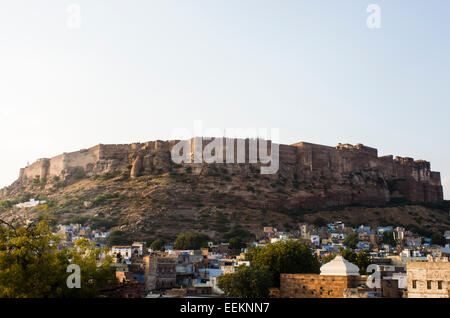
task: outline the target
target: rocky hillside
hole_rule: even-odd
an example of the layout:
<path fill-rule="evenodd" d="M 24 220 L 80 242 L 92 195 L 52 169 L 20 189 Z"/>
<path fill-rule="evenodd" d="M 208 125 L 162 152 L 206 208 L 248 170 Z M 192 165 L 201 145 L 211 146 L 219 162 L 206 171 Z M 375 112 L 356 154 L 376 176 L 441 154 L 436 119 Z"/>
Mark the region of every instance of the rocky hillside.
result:
<path fill-rule="evenodd" d="M 401 198 L 379 206 L 349 205 L 315 209 L 293 203 L 300 197 L 319 197 L 331 187 L 336 189 L 340 186 L 324 179 L 312 185 L 278 175 L 260 175 L 258 166 L 243 165 L 238 172 L 227 165 L 209 165 L 194 173 L 192 166 L 171 164 L 167 171 L 156 171 L 144 175 L 132 176 L 132 165 L 120 172 L 89 175 L 78 173 L 64 179 L 57 177 L 17 182 L 1 192 L 0 217 L 6 219 L 21 216 L 32 219 L 47 218 L 57 223 L 83 223 L 99 229 L 123 231 L 127 239 L 152 240 L 157 237 L 172 241 L 179 232 L 195 231 L 204 233 L 217 240 L 229 237 L 231 231 L 250 232 L 257 237 L 262 236 L 262 226 L 275 226 L 280 229 L 293 229 L 301 222 L 310 222 L 341 220 L 349 224 L 390 225 L 400 225 L 425 233 L 450 228 L 449 212 L 450 206 L 448 201 L 414 204 Z M 14 203 L 26 201 L 31 198 L 38 198 L 48 203 L 32 208 L 13 208 Z"/>

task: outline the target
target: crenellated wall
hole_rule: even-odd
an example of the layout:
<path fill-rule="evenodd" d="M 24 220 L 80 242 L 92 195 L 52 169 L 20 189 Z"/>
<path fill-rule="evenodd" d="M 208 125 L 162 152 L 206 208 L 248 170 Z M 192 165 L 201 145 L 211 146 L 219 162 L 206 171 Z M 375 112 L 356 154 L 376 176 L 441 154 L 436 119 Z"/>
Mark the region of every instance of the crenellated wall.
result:
<path fill-rule="evenodd" d="M 309 184 L 313 187 L 328 185 L 331 189 L 324 189 L 321 196 L 300 195 L 292 201 L 292 205 L 307 206 L 323 200 L 323 206 L 368 202 L 376 204 L 402 197 L 412 201 L 431 202 L 443 200 L 440 172 L 431 171 L 429 162 L 410 158 L 387 156 L 378 157 L 377 149 L 361 145 L 340 144 L 335 147 L 300 142 L 292 145 L 279 144 L 279 170 L 275 177 L 282 176 L 288 180 Z M 142 143 L 111 145 L 98 145 L 91 148 L 64 154 L 48 159 L 44 158 L 21 170 L 19 180 L 39 178 L 49 178 L 55 176 L 65 178 L 75 173 L 95 174 L 124 171 L 131 165 L 131 177 L 156 171 L 167 171 L 171 165 L 170 151 L 179 141 L 156 141 Z M 227 155 L 227 139 L 221 138 L 223 145 L 223 157 L 225 162 L 228 155 L 237 163 L 239 149 L 244 150 L 244 166 L 248 165 L 250 159 L 257 159 L 249 151 L 249 146 L 255 144 L 256 140 L 243 139 L 233 140 L 233 153 Z M 212 139 L 191 138 L 190 143 L 190 156 L 193 160 L 196 147 L 203 150 L 211 150 L 209 144 Z M 200 173 L 207 166 L 204 162 L 193 170 Z M 232 164 L 232 168 L 239 174 L 242 165 Z M 353 192 L 340 190 L 338 184 L 347 189 L 351 188 Z M 271 142 L 269 140 L 267 148 L 269 155 Z M 258 153 L 258 143 L 256 143 Z"/>

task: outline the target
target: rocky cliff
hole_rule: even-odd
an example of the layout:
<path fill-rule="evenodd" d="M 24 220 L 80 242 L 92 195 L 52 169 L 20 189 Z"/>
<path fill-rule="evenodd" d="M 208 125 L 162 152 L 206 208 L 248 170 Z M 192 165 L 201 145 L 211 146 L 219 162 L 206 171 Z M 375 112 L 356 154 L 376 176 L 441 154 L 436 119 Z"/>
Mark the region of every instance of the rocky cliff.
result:
<path fill-rule="evenodd" d="M 287 185 L 293 194 L 281 200 L 265 200 L 253 203 L 260 208 L 318 208 L 356 204 L 382 204 L 395 200 L 406 200 L 416 202 L 436 202 L 444 200 L 439 172 L 431 171 L 429 162 L 421 160 L 389 156 L 378 157 L 378 150 L 360 144 L 356 145 L 342 144 L 332 147 L 303 142 L 290 145 L 277 145 L 279 152 L 279 168 L 276 173 L 260 176 L 270 181 Z M 231 174 L 246 177 L 250 174 L 258 174 L 263 165 L 259 162 L 252 163 L 249 148 L 252 140 L 234 140 L 232 146 L 236 150 L 237 145 L 241 141 L 245 148 L 245 157 L 242 163 L 183 163 L 177 166 L 171 159 L 171 151 L 178 141 L 157 141 L 124 145 L 98 145 L 89 149 L 64 154 L 48 159 L 41 159 L 20 171 L 20 176 L 16 184 L 25 184 L 33 180 L 49 180 L 55 177 L 65 180 L 78 175 L 120 174 L 128 171 L 131 177 L 169 172 L 174 166 L 188 168 L 189 173 L 196 175 L 208 174 L 214 169 L 225 169 Z M 194 158 L 194 147 L 199 146 L 204 151 L 211 140 L 194 138 L 189 141 L 190 147 L 189 157 Z M 224 159 L 227 155 L 228 148 L 224 148 Z M 223 139 L 223 145 L 228 141 Z M 8 193 L 6 188 L 3 193 Z M 233 155 L 235 159 L 237 151 Z"/>
<path fill-rule="evenodd" d="M 361 145 L 340 145 L 333 147 L 304 143 L 267 148 L 271 151 L 278 149 L 272 158 L 279 160 L 279 168 L 275 174 L 261 174 L 263 166 L 249 150 L 252 140 L 241 140 L 232 142 L 233 148 L 244 145 L 245 154 L 241 160 L 225 163 L 175 163 L 171 158 L 178 141 L 158 141 L 127 145 L 99 145 L 89 149 L 40 160 L 21 170 L 19 179 L 9 187 L 0 190 L 0 218 L 11 219 L 21 215 L 31 219 L 48 218 L 58 223 L 80 223 L 107 230 L 121 230 L 130 239 L 151 240 L 157 237 L 171 240 L 180 232 L 199 231 L 219 240 L 239 228 L 259 235 L 264 226 L 274 226 L 285 230 L 296 228 L 297 222 L 313 222 L 318 216 L 330 221 L 340 220 L 349 224 L 390 225 L 402 225 L 411 229 L 431 231 L 447 229 L 450 224 L 448 213 L 449 202 L 442 202 L 442 189 L 439 173 L 431 171 L 429 162 L 389 156 L 378 157 L 377 150 Z M 186 158 L 194 158 L 196 148 L 216 154 L 221 152 L 208 147 L 210 141 L 191 139 L 186 152 Z M 28 209 L 16 209 L 13 205 L 31 198 L 46 200 L 47 204 Z M 224 158 L 237 159 L 238 148 L 230 157 L 230 149 L 223 148 Z"/>

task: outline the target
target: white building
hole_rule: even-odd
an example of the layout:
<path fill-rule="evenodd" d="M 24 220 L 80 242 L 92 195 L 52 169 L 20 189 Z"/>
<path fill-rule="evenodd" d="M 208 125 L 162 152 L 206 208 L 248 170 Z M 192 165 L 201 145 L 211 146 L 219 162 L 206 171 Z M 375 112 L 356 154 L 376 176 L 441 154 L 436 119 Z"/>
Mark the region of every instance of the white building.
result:
<path fill-rule="evenodd" d="M 122 259 L 127 260 L 131 258 L 132 254 L 132 247 L 130 246 L 112 246 L 111 252 L 113 256 L 115 256 L 120 255 Z"/>
<path fill-rule="evenodd" d="M 320 236 L 318 235 L 311 235 L 310 238 L 311 243 L 315 245 L 315 246 L 319 246 L 320 244 Z"/>
<path fill-rule="evenodd" d="M 108 238 L 110 233 L 108 232 L 95 232 L 94 237 L 97 239 L 106 239 Z"/>
<path fill-rule="evenodd" d="M 43 204 L 47 203 L 45 202 L 47 201 L 43 201 L 32 199 L 31 200 L 27 202 L 19 203 L 15 205 L 14 206 L 18 208 L 29 208 L 34 207 Z"/>
<path fill-rule="evenodd" d="M 137 253 L 139 257 L 143 255 L 145 250 L 146 244 L 145 242 L 134 242 L 131 247 L 133 253 Z"/>
<path fill-rule="evenodd" d="M 320 271 L 320 275 L 337 276 L 360 276 L 358 266 L 345 260 L 341 255 L 337 255 L 333 260 L 321 266 Z"/>

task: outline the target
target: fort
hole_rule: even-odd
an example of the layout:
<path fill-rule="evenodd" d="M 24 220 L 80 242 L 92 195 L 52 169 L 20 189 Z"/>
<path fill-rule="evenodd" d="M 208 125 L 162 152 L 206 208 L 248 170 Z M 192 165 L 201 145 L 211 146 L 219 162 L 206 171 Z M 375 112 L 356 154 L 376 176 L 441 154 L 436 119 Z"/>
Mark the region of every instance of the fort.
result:
<path fill-rule="evenodd" d="M 333 206 L 357 203 L 382 204 L 397 198 L 401 198 L 414 202 L 436 202 L 444 200 L 440 173 L 431 171 L 429 162 L 406 157 L 378 156 L 377 149 L 361 145 L 339 144 L 334 147 L 302 142 L 289 145 L 279 144 L 279 169 L 276 174 L 266 176 L 267 178 L 288 180 L 299 187 L 296 195 L 290 198 L 286 205 L 291 208 L 317 206 Z M 169 171 L 174 164 L 171 159 L 171 151 L 179 140 L 163 141 L 158 140 L 142 143 L 111 145 L 100 144 L 91 148 L 64 154 L 51 158 L 43 158 L 20 170 L 18 184 L 38 178 L 47 180 L 52 177 L 67 178 L 78 173 L 89 175 L 109 173 L 118 173 L 129 170 L 131 177 L 159 172 Z M 236 174 L 248 174 L 252 161 L 248 150 L 243 163 L 223 163 L 222 165 Z M 182 163 L 181 166 L 191 166 L 191 173 L 200 175 L 209 168 L 207 163 Z M 191 147 L 190 156 L 194 157 L 194 148 L 200 143 L 203 150 L 208 142 L 201 138 L 193 138 L 189 140 Z M 241 140 L 247 150 L 253 140 Z M 305 191 L 310 188 L 316 191 Z M 234 151 L 233 156 L 238 155 Z M 237 139 L 235 146 L 239 143 Z"/>

